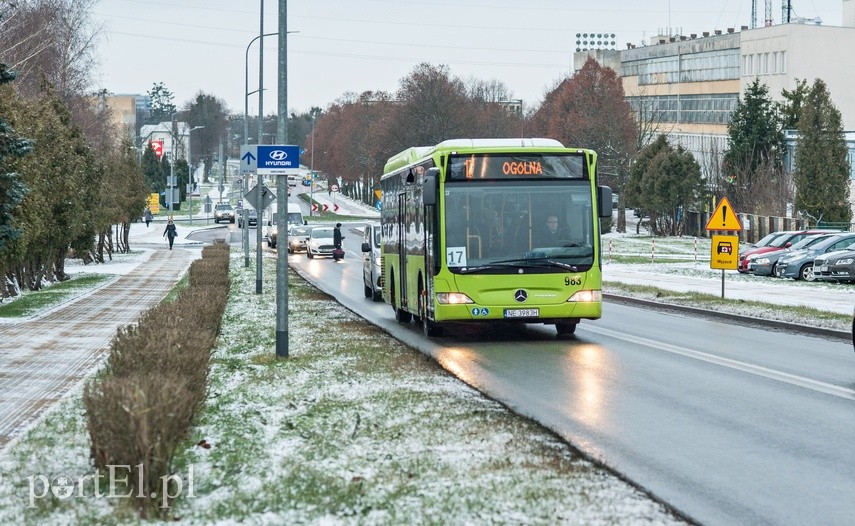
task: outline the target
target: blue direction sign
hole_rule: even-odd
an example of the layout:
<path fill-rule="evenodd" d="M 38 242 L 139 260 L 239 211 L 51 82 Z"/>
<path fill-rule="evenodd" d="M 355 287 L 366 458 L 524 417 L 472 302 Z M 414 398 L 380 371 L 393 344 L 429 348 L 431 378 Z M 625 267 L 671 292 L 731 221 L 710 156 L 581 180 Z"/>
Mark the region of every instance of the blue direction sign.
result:
<path fill-rule="evenodd" d="M 241 174 L 256 173 L 257 159 L 257 145 L 253 144 L 245 144 L 241 146 L 240 158 Z"/>
<path fill-rule="evenodd" d="M 257 145 L 257 173 L 264 175 L 293 174 L 298 174 L 300 165 L 299 158 L 299 146 L 295 145 Z"/>

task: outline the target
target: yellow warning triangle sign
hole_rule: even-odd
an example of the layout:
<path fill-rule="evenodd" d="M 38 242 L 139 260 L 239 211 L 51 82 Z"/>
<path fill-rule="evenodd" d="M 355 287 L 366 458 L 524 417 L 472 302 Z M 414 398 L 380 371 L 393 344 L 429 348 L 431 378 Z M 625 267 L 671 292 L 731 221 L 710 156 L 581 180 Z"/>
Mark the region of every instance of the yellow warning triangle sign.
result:
<path fill-rule="evenodd" d="M 742 231 L 742 226 L 727 198 L 722 198 L 706 225 L 706 230 L 711 231 Z"/>

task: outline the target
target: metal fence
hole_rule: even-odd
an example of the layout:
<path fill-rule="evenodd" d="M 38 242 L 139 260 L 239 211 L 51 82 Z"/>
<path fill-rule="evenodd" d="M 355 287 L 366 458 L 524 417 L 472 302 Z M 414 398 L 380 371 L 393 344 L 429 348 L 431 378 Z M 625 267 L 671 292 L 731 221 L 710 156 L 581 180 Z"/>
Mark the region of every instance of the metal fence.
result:
<path fill-rule="evenodd" d="M 742 214 L 738 215 L 743 230 L 737 233 L 741 242 L 753 243 L 772 232 L 787 230 L 799 230 L 815 228 L 820 229 L 830 229 L 846 231 L 854 231 L 855 224 L 835 222 L 825 222 L 821 221 L 817 225 L 801 219 L 771 216 L 763 216 L 752 214 Z M 712 212 L 687 212 L 684 235 L 703 237 L 708 237 L 708 233 L 705 228 Z"/>

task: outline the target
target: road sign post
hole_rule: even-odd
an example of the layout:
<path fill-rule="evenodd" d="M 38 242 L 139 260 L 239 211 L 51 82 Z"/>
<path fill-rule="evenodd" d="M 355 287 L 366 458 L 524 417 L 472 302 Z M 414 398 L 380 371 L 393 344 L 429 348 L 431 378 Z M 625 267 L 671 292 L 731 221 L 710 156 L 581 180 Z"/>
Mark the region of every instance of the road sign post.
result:
<path fill-rule="evenodd" d="M 721 297 L 725 298 L 725 270 L 736 270 L 738 266 L 738 249 L 739 237 L 735 235 L 726 235 L 712 234 L 710 269 L 721 269 L 722 275 Z M 706 225 L 706 230 L 718 232 L 727 231 L 734 231 L 738 232 L 742 230 L 742 226 L 727 198 L 722 198 Z"/>

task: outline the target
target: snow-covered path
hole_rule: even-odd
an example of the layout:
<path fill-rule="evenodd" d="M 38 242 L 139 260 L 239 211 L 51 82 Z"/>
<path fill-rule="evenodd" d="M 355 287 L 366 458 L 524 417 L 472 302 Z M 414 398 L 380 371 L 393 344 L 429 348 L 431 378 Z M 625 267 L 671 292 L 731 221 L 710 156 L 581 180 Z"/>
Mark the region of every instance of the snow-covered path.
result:
<path fill-rule="evenodd" d="M 178 245 L 171 251 L 161 247 L 151 250 L 149 257 L 133 269 L 110 283 L 36 318 L 0 324 L 0 440 L 0 450 L 37 420 L 50 406 L 90 375 L 99 362 L 104 358 L 118 327 L 136 322 L 139 314 L 160 301 L 188 269 L 191 261 L 199 256 L 199 249 L 183 249 Z"/>

